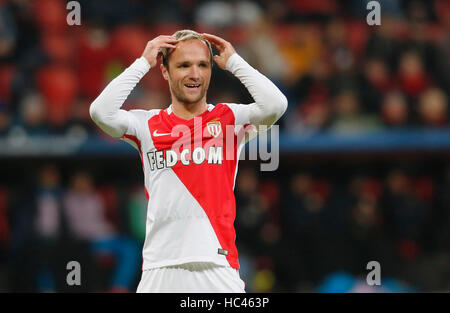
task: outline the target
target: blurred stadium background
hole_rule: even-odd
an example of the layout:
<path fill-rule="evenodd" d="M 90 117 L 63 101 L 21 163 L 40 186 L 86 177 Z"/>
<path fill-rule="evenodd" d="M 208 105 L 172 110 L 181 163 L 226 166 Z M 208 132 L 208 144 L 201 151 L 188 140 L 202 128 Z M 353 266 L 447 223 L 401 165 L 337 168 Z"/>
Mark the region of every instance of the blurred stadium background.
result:
<path fill-rule="evenodd" d="M 442 0 L 381 0 L 381 26 L 367 26 L 366 0 L 207 1 L 195 0 L 146 1 L 142 0 L 80 0 L 82 26 L 67 26 L 67 0 L 1 0 L 0 5 L 0 291 L 58 292 L 63 291 L 135 291 L 140 275 L 141 249 L 144 237 L 145 199 L 142 170 L 138 154 L 128 145 L 105 136 L 90 120 L 88 107 L 107 83 L 140 56 L 147 41 L 160 34 L 172 34 L 175 30 L 186 28 L 209 32 L 226 38 L 248 62 L 272 79 L 288 97 L 289 109 L 280 122 L 280 166 L 277 172 L 261 172 L 257 161 L 242 161 L 236 184 L 237 211 L 236 226 L 242 276 L 249 292 L 369 292 L 450 291 L 450 133 L 448 101 L 450 86 L 450 2 Z M 126 108 L 164 108 L 170 103 L 168 86 L 156 69 L 141 81 L 126 103 Z M 234 77 L 215 67 L 208 97 L 210 103 L 226 102 L 251 103 L 251 97 Z M 371 288 L 365 282 L 367 262 L 375 260 L 381 264 L 382 287 Z M 66 263 L 72 260 L 80 262 L 82 269 L 82 286 L 71 287 L 66 284 Z M 110 235 L 117 239 L 114 246 L 101 246 L 101 237 Z"/>

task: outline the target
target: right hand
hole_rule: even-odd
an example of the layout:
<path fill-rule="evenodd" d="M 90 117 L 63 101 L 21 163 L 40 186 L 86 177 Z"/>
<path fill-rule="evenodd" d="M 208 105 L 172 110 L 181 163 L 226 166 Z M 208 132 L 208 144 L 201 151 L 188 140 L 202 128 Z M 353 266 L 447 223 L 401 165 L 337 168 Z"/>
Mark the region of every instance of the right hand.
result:
<path fill-rule="evenodd" d="M 142 55 L 144 57 L 145 57 L 149 64 L 150 64 L 151 68 L 155 67 L 157 63 L 157 58 L 158 56 L 161 52 L 161 48 L 176 48 L 176 46 L 175 46 L 178 41 L 175 37 L 171 36 L 164 35 L 160 35 L 147 43 L 147 44 Z"/>

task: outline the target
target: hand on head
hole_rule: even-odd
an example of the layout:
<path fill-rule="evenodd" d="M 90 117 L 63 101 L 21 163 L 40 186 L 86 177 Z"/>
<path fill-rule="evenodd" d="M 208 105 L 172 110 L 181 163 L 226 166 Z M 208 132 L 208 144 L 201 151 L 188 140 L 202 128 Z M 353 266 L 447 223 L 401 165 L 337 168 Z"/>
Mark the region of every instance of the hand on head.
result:
<path fill-rule="evenodd" d="M 178 41 L 175 37 L 166 35 L 160 35 L 147 43 L 142 56 L 146 58 L 152 68 L 156 66 L 158 56 L 161 52 L 161 48 L 171 48 L 175 49 Z"/>
<path fill-rule="evenodd" d="M 160 53 L 162 48 L 171 48 L 175 49 L 178 41 L 175 37 L 167 35 L 161 35 L 148 42 L 142 55 L 146 58 L 152 68 L 157 64 L 157 59 Z M 214 60 L 221 69 L 226 69 L 226 63 L 228 60 L 228 58 L 236 52 L 231 43 L 217 36 L 205 33 L 203 33 L 202 37 L 209 41 L 213 45 L 216 47 L 219 52 L 219 55 L 214 56 Z"/>
<path fill-rule="evenodd" d="M 228 60 L 228 58 L 236 52 L 232 45 L 227 41 L 217 36 L 205 33 L 203 33 L 202 36 L 215 46 L 219 52 L 219 55 L 214 56 L 214 60 L 222 70 L 226 68 L 226 63 Z"/>

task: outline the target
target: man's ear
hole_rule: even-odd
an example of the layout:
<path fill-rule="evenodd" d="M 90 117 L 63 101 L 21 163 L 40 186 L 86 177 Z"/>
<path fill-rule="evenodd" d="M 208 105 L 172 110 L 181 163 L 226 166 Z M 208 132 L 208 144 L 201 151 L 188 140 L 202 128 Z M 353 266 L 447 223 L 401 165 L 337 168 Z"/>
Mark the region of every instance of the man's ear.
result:
<path fill-rule="evenodd" d="M 160 64 L 160 68 L 163 76 L 165 80 L 169 81 L 168 72 L 166 68 L 163 64 Z"/>

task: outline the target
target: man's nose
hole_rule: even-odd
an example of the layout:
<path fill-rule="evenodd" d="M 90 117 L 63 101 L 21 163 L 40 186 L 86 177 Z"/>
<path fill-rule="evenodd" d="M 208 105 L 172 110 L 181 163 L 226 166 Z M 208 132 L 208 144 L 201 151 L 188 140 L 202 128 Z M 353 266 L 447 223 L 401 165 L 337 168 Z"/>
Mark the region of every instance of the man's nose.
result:
<path fill-rule="evenodd" d="M 200 71 L 198 67 L 196 66 L 192 66 L 191 69 L 190 73 L 189 78 L 194 80 L 196 81 L 200 79 Z"/>

